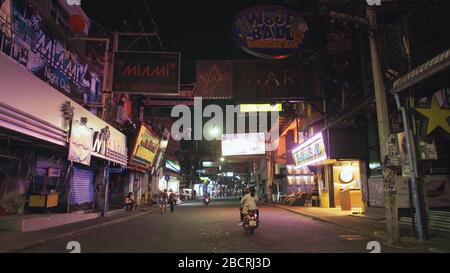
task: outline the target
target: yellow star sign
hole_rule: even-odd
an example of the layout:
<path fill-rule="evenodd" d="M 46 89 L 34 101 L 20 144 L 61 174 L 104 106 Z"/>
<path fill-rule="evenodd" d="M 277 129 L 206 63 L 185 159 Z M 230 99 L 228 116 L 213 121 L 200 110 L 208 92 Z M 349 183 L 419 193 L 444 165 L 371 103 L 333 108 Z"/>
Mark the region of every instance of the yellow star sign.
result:
<path fill-rule="evenodd" d="M 431 108 L 416 108 L 414 109 L 423 115 L 428 118 L 427 135 L 429 135 L 435 128 L 440 127 L 449 133 L 450 133 L 450 128 L 449 124 L 447 120 L 450 115 L 450 109 L 443 109 L 440 107 L 438 102 L 436 96 L 432 96 Z"/>

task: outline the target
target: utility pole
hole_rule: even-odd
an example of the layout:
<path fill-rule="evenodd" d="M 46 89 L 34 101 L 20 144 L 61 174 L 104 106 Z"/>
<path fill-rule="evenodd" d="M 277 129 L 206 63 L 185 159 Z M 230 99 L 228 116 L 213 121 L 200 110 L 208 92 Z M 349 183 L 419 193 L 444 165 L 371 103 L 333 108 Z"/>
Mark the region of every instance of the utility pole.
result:
<path fill-rule="evenodd" d="M 388 119 L 388 111 L 385 88 L 383 81 L 382 73 L 379 59 L 377 37 L 378 30 L 376 16 L 375 7 L 366 6 L 366 13 L 367 19 L 341 13 L 333 12 L 325 13 L 326 15 L 343 20 L 351 21 L 357 24 L 362 24 L 369 27 L 369 39 L 372 67 L 373 78 L 374 84 L 378 126 L 379 133 L 380 153 L 381 162 L 383 167 L 389 153 L 388 142 L 390 133 Z M 383 173 L 384 178 L 385 204 L 386 227 L 387 237 L 389 243 L 396 245 L 399 241 L 399 236 L 398 211 L 396 193 L 395 180 L 391 181 L 386 179 L 387 177 Z"/>
<path fill-rule="evenodd" d="M 385 88 L 382 76 L 378 53 L 377 34 L 378 33 L 375 8 L 367 5 L 366 10 L 367 19 L 369 24 L 369 38 L 371 58 L 375 95 L 377 115 L 379 135 L 380 151 L 381 162 L 383 166 L 389 153 L 388 146 L 388 139 L 390 133 L 388 119 L 388 111 Z M 386 225 L 387 237 L 389 243 L 396 245 L 399 241 L 399 235 L 398 212 L 395 188 L 391 186 L 396 181 L 388 181 L 384 176 L 385 206 Z"/>

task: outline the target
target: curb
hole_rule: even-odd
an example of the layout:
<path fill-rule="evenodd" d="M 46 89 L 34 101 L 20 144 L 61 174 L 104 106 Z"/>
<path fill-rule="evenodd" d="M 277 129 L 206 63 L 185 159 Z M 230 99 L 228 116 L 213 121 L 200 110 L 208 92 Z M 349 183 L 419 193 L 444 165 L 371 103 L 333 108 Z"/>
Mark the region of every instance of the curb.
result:
<path fill-rule="evenodd" d="M 292 213 L 298 214 L 313 220 L 319 221 L 337 226 L 339 227 L 353 232 L 360 233 L 367 236 L 371 236 L 381 240 L 385 242 L 386 238 L 384 234 L 380 234 L 377 232 L 368 232 L 364 229 L 349 227 L 348 225 L 344 225 L 331 221 L 325 219 L 320 217 L 314 216 L 304 213 L 291 209 L 283 207 L 277 205 L 273 205 L 273 206 L 278 208 L 283 209 Z"/>
<path fill-rule="evenodd" d="M 273 206 L 278 208 L 283 209 L 292 213 L 298 214 L 303 216 L 307 218 L 315 220 L 334 225 L 347 230 L 365 235 L 366 236 L 371 236 L 373 237 L 381 240 L 387 244 L 393 247 L 399 247 L 405 249 L 410 249 L 412 248 L 401 244 L 399 245 L 390 245 L 386 240 L 386 236 L 385 234 L 381 234 L 375 231 L 376 232 L 367 232 L 366 230 L 358 228 L 354 228 L 346 225 L 344 225 L 331 221 L 325 219 L 320 217 L 314 216 L 304 213 L 291 209 L 284 207 L 279 206 L 277 205 L 273 205 Z M 450 250 L 446 250 L 441 248 L 427 248 L 427 250 L 431 253 L 449 253 L 450 251 Z M 413 248 L 417 248 L 415 247 L 411 247 Z"/>
<path fill-rule="evenodd" d="M 2 252 L 5 253 L 16 253 L 47 244 L 51 242 L 72 236 L 95 230 L 111 225 L 119 223 L 140 217 L 149 214 L 156 210 L 149 209 L 148 211 L 140 212 L 137 214 L 126 217 L 124 217 L 110 221 L 109 221 L 91 226 L 57 235 L 53 237 L 46 239 L 36 241 L 31 243 L 27 245 L 12 249 Z"/>
<path fill-rule="evenodd" d="M 445 254 L 449 253 L 449 251 L 448 250 L 444 250 L 435 248 L 431 248 L 427 249 L 432 253 Z"/>

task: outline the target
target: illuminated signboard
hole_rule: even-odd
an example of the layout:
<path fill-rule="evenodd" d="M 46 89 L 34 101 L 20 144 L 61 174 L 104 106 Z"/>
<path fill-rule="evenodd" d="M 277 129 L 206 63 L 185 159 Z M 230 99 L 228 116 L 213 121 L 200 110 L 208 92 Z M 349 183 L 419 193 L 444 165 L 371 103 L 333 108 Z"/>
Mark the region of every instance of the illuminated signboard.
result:
<path fill-rule="evenodd" d="M 160 145 L 160 149 L 163 151 L 167 148 L 168 144 L 169 141 L 167 140 L 161 140 Z"/>
<path fill-rule="evenodd" d="M 129 52 L 119 51 L 114 53 L 114 66 L 112 91 L 122 93 L 153 94 L 178 94 L 180 83 L 180 53 L 166 52 Z"/>
<path fill-rule="evenodd" d="M 297 13 L 284 7 L 278 6 L 256 6 L 243 11 L 233 20 L 232 31 L 233 38 L 239 47 L 246 52 L 257 57 L 269 59 L 283 59 L 293 55 L 298 54 L 299 50 L 303 48 L 306 37 L 307 39 L 308 26 L 304 19 L 299 17 Z"/>
<path fill-rule="evenodd" d="M 274 105 L 268 104 L 241 104 L 240 107 L 240 112 L 244 113 L 245 112 L 281 112 L 282 110 L 282 104 L 272 104 Z"/>
<path fill-rule="evenodd" d="M 217 162 L 205 161 L 202 162 L 203 167 L 207 167 L 209 168 L 214 167 L 218 167 L 219 165 Z"/>
<path fill-rule="evenodd" d="M 325 144 L 324 143 L 322 134 L 321 133 L 314 136 L 308 140 L 292 151 L 293 158 L 297 168 L 301 168 L 327 159 L 325 148 Z"/>
<path fill-rule="evenodd" d="M 247 133 L 245 134 L 224 134 L 222 137 L 222 156 L 252 155 L 260 155 L 265 154 L 265 133 Z"/>
<path fill-rule="evenodd" d="M 0 12 L 0 51 L 9 56 L 18 63 L 27 69 L 34 75 L 50 85 L 63 94 L 78 102 L 95 102 L 99 100 L 99 92 L 102 88 L 101 74 L 99 75 L 95 68 L 100 68 L 97 61 L 88 63 L 80 57 L 74 49 L 68 46 L 64 38 L 49 29 L 43 15 L 42 17 L 39 10 L 30 1 L 20 0 L 12 1 L 0 1 L 2 4 Z M 95 54 L 95 50 L 92 46 L 86 49 L 91 54 Z M 13 28 L 5 27 L 10 23 Z M 6 19 L 6 25 L 3 24 Z"/>
<path fill-rule="evenodd" d="M 158 148 L 160 141 L 158 137 L 148 128 L 143 124 L 140 129 L 132 155 L 130 162 L 135 163 L 142 165 L 146 167 L 151 167 L 154 161 Z"/>
<path fill-rule="evenodd" d="M 169 160 L 166 160 L 165 166 L 166 168 L 176 172 L 179 172 L 180 170 L 180 166 L 178 162 Z"/>

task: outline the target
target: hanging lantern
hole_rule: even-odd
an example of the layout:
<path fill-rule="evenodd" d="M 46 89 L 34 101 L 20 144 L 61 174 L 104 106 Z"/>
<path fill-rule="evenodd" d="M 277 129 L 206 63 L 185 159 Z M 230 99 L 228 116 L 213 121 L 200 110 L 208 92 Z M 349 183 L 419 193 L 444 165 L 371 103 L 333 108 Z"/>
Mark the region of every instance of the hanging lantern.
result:
<path fill-rule="evenodd" d="M 80 15 L 71 15 L 69 18 L 69 26 L 70 30 L 76 33 L 80 33 L 84 32 L 85 27 L 86 23 L 84 18 Z"/>

